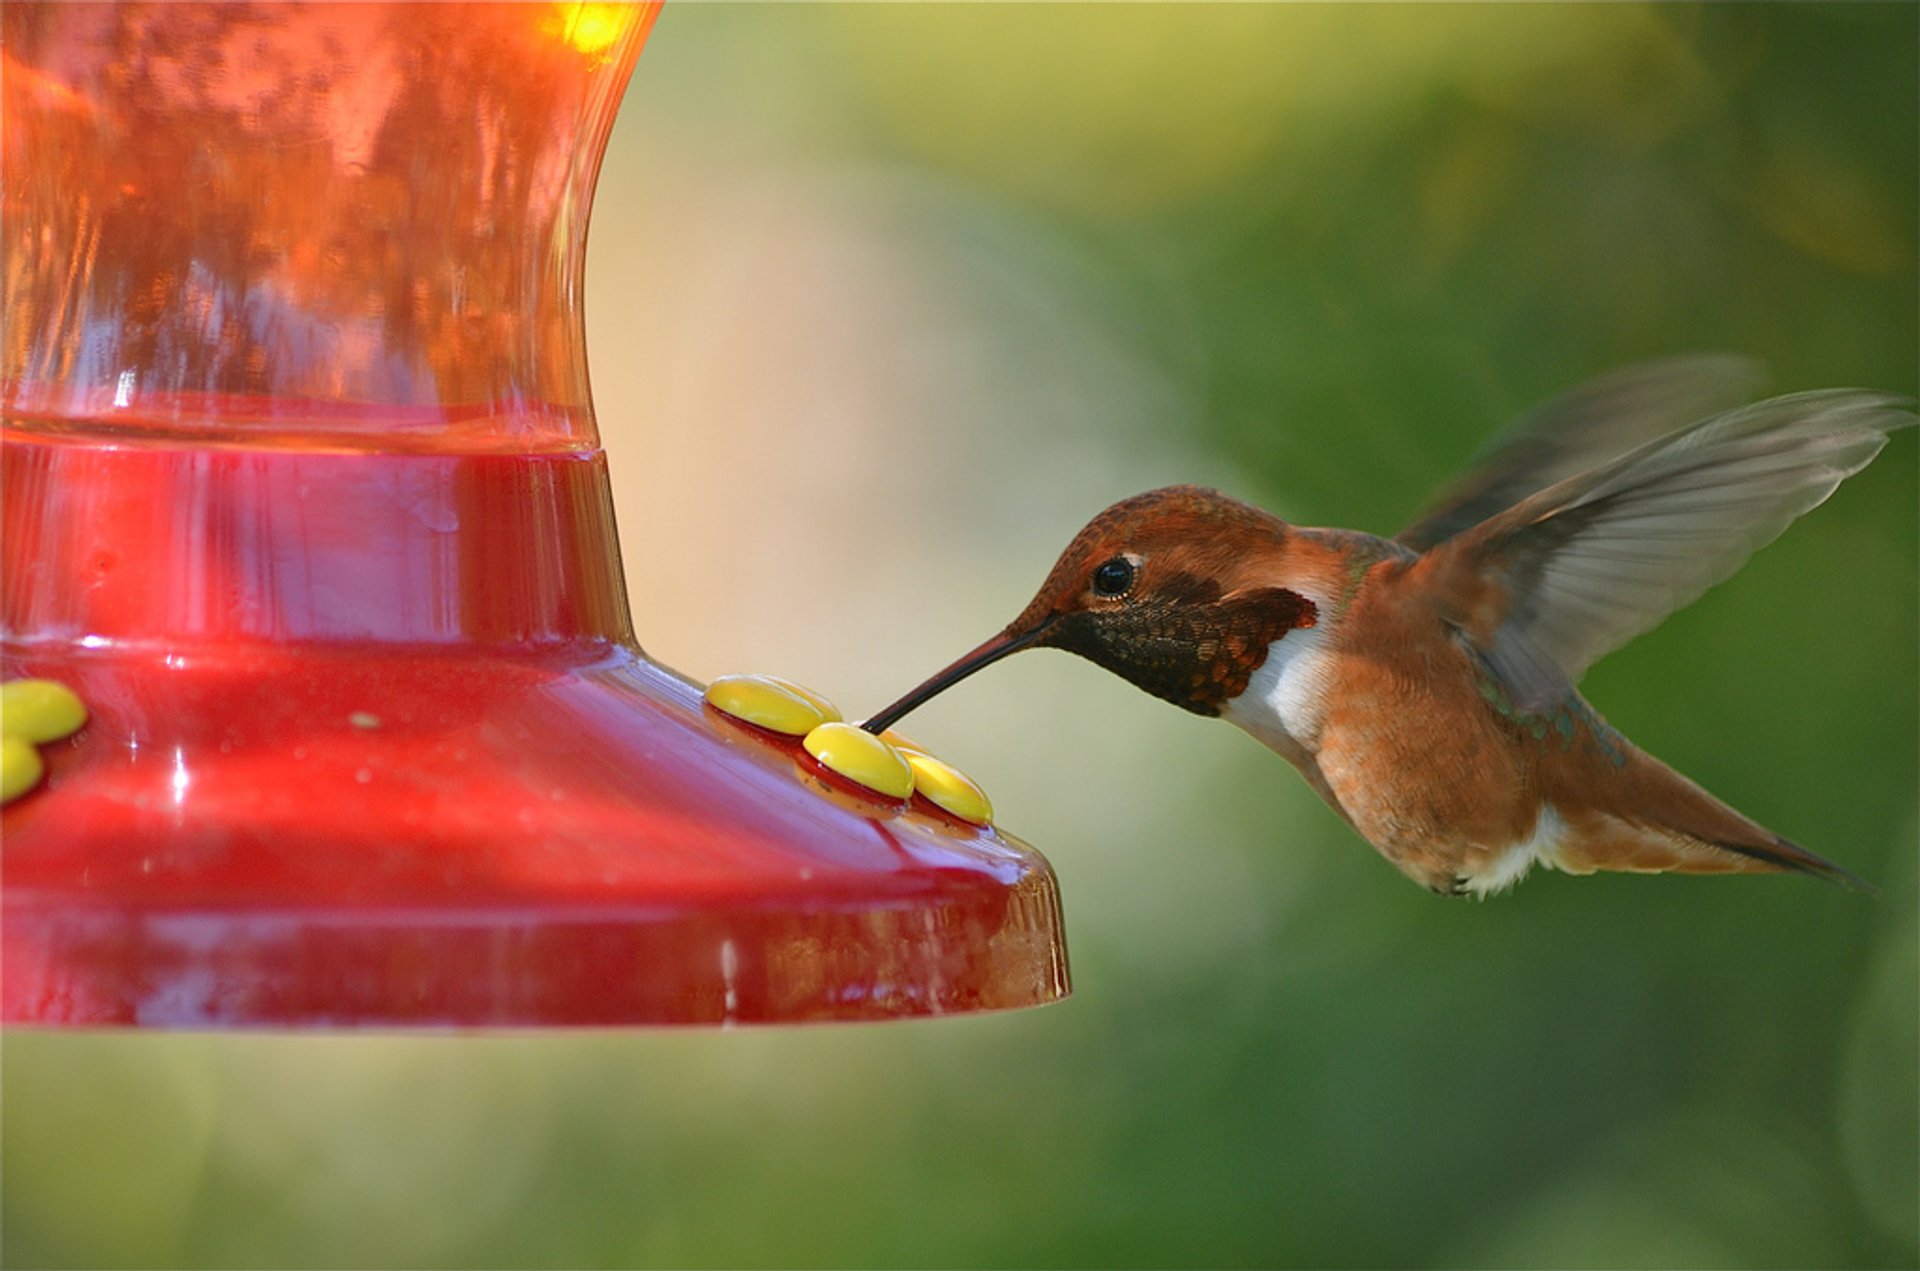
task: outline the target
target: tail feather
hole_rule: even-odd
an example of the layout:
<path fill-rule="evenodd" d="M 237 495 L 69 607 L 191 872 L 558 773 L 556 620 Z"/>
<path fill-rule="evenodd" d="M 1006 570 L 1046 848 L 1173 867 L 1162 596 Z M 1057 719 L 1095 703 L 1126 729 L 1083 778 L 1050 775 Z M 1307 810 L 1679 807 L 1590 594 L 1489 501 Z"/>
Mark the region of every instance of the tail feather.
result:
<path fill-rule="evenodd" d="M 1852 872 L 1753 821 L 1654 757 L 1634 749 L 1612 783 L 1597 786 L 1608 794 L 1603 803 L 1561 809 L 1569 831 L 1558 845 L 1556 865 L 1571 872 L 1611 871 L 1697 873 L 1793 872 L 1813 876 L 1871 895 L 1876 889 Z"/>
<path fill-rule="evenodd" d="M 1604 823 L 1588 822 L 1553 854 L 1553 864 L 1570 873 L 1588 873 L 1593 871 L 1696 874 L 1790 872 L 1812 876 L 1870 895 L 1878 889 L 1845 868 L 1785 838 L 1762 831 L 1757 835 L 1737 838 L 1706 838 L 1671 825 L 1627 822 L 1606 818 Z"/>
<path fill-rule="evenodd" d="M 1878 895 L 1877 887 L 1835 863 L 1783 837 L 1773 836 L 1771 842 L 1763 844 L 1732 842 L 1718 842 L 1711 845 L 1759 863 L 1764 871 L 1795 872 L 1814 876 L 1869 895 Z"/>

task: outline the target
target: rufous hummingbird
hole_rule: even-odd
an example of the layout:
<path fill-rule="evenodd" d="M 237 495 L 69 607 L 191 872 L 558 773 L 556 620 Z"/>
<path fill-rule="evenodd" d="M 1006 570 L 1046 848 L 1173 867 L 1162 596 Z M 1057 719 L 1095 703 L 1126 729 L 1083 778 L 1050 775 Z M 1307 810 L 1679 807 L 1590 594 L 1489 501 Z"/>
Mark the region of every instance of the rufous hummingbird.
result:
<path fill-rule="evenodd" d="M 1232 721 L 1291 762 L 1325 801 L 1407 877 L 1438 894 L 1487 896 L 1516 883 L 1536 862 L 1572 873 L 1799 871 L 1863 887 L 1850 873 L 1751 820 L 1628 742 L 1575 689 L 1590 663 L 1694 600 L 1875 457 L 1893 430 L 1915 423 L 1900 399 L 1854 389 L 1800 393 L 1709 416 L 1700 407 L 1747 378 L 1746 363 L 1702 356 L 1653 363 L 1599 380 L 1535 412 L 1397 537 L 1296 525 L 1210 489 L 1176 485 L 1127 498 L 1098 514 L 1070 543 L 1031 602 L 1005 629 L 865 722 L 874 733 L 975 671 L 1022 648 L 1053 647 L 1081 655 L 1179 708 Z"/>

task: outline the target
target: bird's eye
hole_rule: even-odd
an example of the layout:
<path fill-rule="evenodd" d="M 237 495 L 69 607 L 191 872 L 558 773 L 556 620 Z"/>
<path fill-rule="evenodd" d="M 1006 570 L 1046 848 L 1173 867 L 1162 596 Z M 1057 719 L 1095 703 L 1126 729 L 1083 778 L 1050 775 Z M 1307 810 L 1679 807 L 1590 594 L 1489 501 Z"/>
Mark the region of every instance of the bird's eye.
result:
<path fill-rule="evenodd" d="M 1135 578 L 1136 568 L 1133 562 L 1123 557 L 1116 557 L 1105 562 L 1096 568 L 1092 577 L 1093 592 L 1099 596 L 1113 598 L 1124 596 L 1132 588 Z"/>

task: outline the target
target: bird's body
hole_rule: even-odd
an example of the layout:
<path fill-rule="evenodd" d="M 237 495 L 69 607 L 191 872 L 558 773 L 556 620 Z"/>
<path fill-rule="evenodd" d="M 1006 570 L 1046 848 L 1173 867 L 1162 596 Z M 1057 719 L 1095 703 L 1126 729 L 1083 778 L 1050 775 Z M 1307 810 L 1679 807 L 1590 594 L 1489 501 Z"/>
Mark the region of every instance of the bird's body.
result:
<path fill-rule="evenodd" d="M 1043 644 L 1079 653 L 1182 708 L 1232 721 L 1292 763 L 1322 797 L 1404 874 L 1438 893 L 1486 895 L 1514 883 L 1536 862 L 1568 871 L 1729 872 L 1796 870 L 1850 882 L 1847 872 L 1738 813 L 1615 732 L 1573 687 L 1590 662 L 1697 596 L 1866 463 L 1909 417 L 1883 396 L 1850 392 L 1802 394 L 1727 413 L 1639 446 L 1627 445 L 1691 395 L 1701 364 L 1663 363 L 1586 388 L 1526 425 L 1430 514 L 1392 540 L 1353 531 L 1301 528 L 1214 491 L 1184 485 L 1151 491 L 1110 506 L 1075 537 L 1030 605 L 1007 629 L 869 723 L 878 728 L 971 671 L 1019 648 Z M 1625 393 L 1641 403 L 1631 422 L 1601 420 L 1599 407 Z"/>
<path fill-rule="evenodd" d="M 1404 874 L 1433 891 L 1484 895 L 1510 886 L 1537 862 L 1580 874 L 1599 868 L 1715 872 L 1797 865 L 1825 873 L 1829 866 L 1744 818 L 1623 738 L 1574 690 L 1549 710 L 1519 710 L 1455 631 L 1434 596 L 1436 564 L 1381 540 L 1357 544 L 1353 535 L 1295 529 L 1291 554 L 1315 562 L 1295 575 L 1317 608 L 1317 623 L 1274 642 L 1244 691 L 1219 712 L 1294 764 L 1318 793 Z"/>

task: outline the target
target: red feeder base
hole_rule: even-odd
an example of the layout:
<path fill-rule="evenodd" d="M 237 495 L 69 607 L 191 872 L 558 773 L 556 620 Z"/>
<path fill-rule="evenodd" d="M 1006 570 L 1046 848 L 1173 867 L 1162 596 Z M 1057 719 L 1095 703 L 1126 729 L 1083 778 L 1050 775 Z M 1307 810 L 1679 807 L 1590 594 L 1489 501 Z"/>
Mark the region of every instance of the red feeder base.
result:
<path fill-rule="evenodd" d="M 603 462 L 598 455 L 446 457 L 102 448 L 13 440 L 5 464 L 5 676 L 42 675 L 74 686 L 93 712 L 85 730 L 47 748 L 47 783 L 4 810 L 2 1013 L 8 1022 L 70 1025 L 463 1027 L 874 1019 L 1043 1004 L 1068 992 L 1057 893 L 1046 862 L 1022 844 L 924 809 L 865 798 L 820 778 L 803 752 L 703 707 L 697 687 L 645 660 L 625 636 Z"/>

